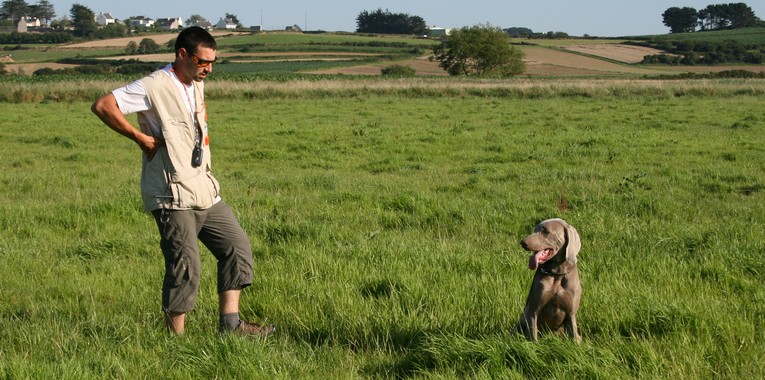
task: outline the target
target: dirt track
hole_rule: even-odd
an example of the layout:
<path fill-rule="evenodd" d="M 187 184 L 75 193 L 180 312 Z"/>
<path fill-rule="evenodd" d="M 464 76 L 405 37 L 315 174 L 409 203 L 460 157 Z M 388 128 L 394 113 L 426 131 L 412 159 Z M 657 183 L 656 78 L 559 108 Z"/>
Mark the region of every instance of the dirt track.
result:
<path fill-rule="evenodd" d="M 630 63 L 637 63 L 642 61 L 644 56 L 651 55 L 662 54 L 661 50 L 650 48 L 631 45 L 619 44 L 591 44 L 589 45 L 580 45 L 566 46 L 565 49 L 568 50 L 606 58 L 621 62 Z"/>

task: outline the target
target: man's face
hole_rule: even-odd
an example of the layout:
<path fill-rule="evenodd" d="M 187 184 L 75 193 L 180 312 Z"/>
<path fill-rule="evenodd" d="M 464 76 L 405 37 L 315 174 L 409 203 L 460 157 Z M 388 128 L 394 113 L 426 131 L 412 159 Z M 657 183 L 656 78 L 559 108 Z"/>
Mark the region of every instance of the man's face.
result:
<path fill-rule="evenodd" d="M 216 59 L 216 50 L 207 47 L 199 46 L 194 53 L 186 51 L 186 54 L 182 56 L 187 75 L 190 79 L 198 82 L 204 80 L 213 69 L 213 63 Z"/>

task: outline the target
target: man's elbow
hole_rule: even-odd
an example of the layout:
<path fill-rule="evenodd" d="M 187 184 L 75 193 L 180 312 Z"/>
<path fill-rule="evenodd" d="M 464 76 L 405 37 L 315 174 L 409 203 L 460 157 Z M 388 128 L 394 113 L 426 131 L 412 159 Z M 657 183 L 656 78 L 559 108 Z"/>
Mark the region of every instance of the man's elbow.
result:
<path fill-rule="evenodd" d="M 108 99 L 112 97 L 111 93 L 106 95 L 102 96 L 95 101 L 91 106 L 91 111 L 95 114 L 99 116 L 106 114 L 108 107 Z"/>

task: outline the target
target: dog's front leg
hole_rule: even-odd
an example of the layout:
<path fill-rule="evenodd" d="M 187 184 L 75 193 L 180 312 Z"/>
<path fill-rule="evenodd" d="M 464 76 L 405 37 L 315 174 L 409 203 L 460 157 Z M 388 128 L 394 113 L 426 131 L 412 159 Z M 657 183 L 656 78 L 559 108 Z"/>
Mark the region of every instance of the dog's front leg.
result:
<path fill-rule="evenodd" d="M 565 318 L 564 323 L 564 327 L 567 334 L 572 341 L 578 344 L 581 343 L 581 338 L 578 333 L 578 329 L 575 315 L 570 315 Z"/>
<path fill-rule="evenodd" d="M 531 316 L 528 320 L 528 328 L 526 336 L 527 339 L 531 341 L 537 341 L 538 339 L 538 316 L 536 312 L 531 315 Z"/>
<path fill-rule="evenodd" d="M 545 304 L 549 301 L 550 297 L 549 291 L 550 285 L 549 281 L 537 273 L 535 273 L 522 315 L 521 320 L 519 324 L 527 340 L 533 341 L 537 341 L 539 333 L 539 316 Z"/>
<path fill-rule="evenodd" d="M 527 340 L 532 341 L 537 341 L 538 333 L 538 323 L 537 325 L 538 318 L 535 312 L 528 313 L 528 310 L 524 310 L 524 312 L 519 323 L 515 326 L 514 333 L 522 333 Z"/>

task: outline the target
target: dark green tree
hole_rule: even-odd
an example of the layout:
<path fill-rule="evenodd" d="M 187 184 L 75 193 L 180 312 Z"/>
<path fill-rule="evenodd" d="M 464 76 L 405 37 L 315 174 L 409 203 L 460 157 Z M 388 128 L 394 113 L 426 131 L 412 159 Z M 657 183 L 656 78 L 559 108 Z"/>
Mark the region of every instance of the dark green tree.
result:
<path fill-rule="evenodd" d="M 525 64 L 523 60 L 523 52 L 511 45 L 509 35 L 501 29 L 487 24 L 453 30 L 449 36 L 443 39 L 439 45 L 435 46 L 433 51 L 436 60 L 440 61 L 439 65 L 451 75 L 492 75 L 509 76 L 521 74 L 525 71 Z"/>
<path fill-rule="evenodd" d="M 698 16 L 698 12 L 695 8 L 689 7 L 685 7 L 681 8 L 677 7 L 670 7 L 662 15 L 664 25 L 670 28 L 670 33 L 682 33 L 695 31 L 697 24 Z"/>
<path fill-rule="evenodd" d="M 227 13 L 225 15 L 226 20 L 227 19 L 231 19 L 233 23 L 237 24 L 237 28 L 242 28 L 243 26 L 240 22 L 237 16 L 238 15 Z"/>
<path fill-rule="evenodd" d="M 729 3 L 727 4 L 716 4 L 710 5 L 699 11 L 698 20 L 702 30 L 709 30 L 732 29 L 749 27 L 758 25 L 760 21 L 750 7 L 744 3 Z"/>
<path fill-rule="evenodd" d="M 50 24 L 51 28 L 56 29 L 66 29 L 72 26 L 72 21 L 67 18 L 60 18 L 62 19 L 57 19 L 52 21 Z"/>
<path fill-rule="evenodd" d="M 523 27 L 510 27 L 512 28 L 507 28 L 503 30 L 510 35 L 510 36 L 515 38 L 522 37 L 530 37 L 534 35 L 534 33 L 531 29 Z"/>
<path fill-rule="evenodd" d="M 200 22 L 204 20 L 205 20 L 202 16 L 197 14 L 193 14 L 185 21 L 185 25 L 188 27 L 194 26 L 198 24 Z"/>
<path fill-rule="evenodd" d="M 30 5 L 30 15 L 39 19 L 43 21 L 44 25 L 48 25 L 56 16 L 55 10 L 53 5 L 49 1 L 45 0 L 40 0 L 34 5 Z"/>
<path fill-rule="evenodd" d="M 92 38 L 95 34 L 98 28 L 95 18 L 94 12 L 87 7 L 79 4 L 73 4 L 70 10 L 70 14 L 74 28 L 74 35 L 80 37 Z"/>
<path fill-rule="evenodd" d="M 0 18 L 9 20 L 15 25 L 19 21 L 21 17 L 29 15 L 30 10 L 30 6 L 23 0 L 4 0 L 0 9 Z"/>
<path fill-rule="evenodd" d="M 357 27 L 356 31 L 360 33 L 400 34 L 407 34 L 422 35 L 426 34 L 427 29 L 427 25 L 423 18 L 418 16 L 413 16 L 403 13 L 392 13 L 386 9 L 385 11 L 379 8 L 374 12 L 362 11 L 357 17 Z"/>
<path fill-rule="evenodd" d="M 753 27 L 758 25 L 760 20 L 758 18 L 750 7 L 744 3 L 732 3 L 727 5 L 729 6 L 730 27 L 735 29 L 742 28 Z"/>
<path fill-rule="evenodd" d="M 94 35 L 98 39 L 104 39 L 124 37 L 128 35 L 128 28 L 123 24 L 112 23 L 101 28 L 97 29 Z"/>

